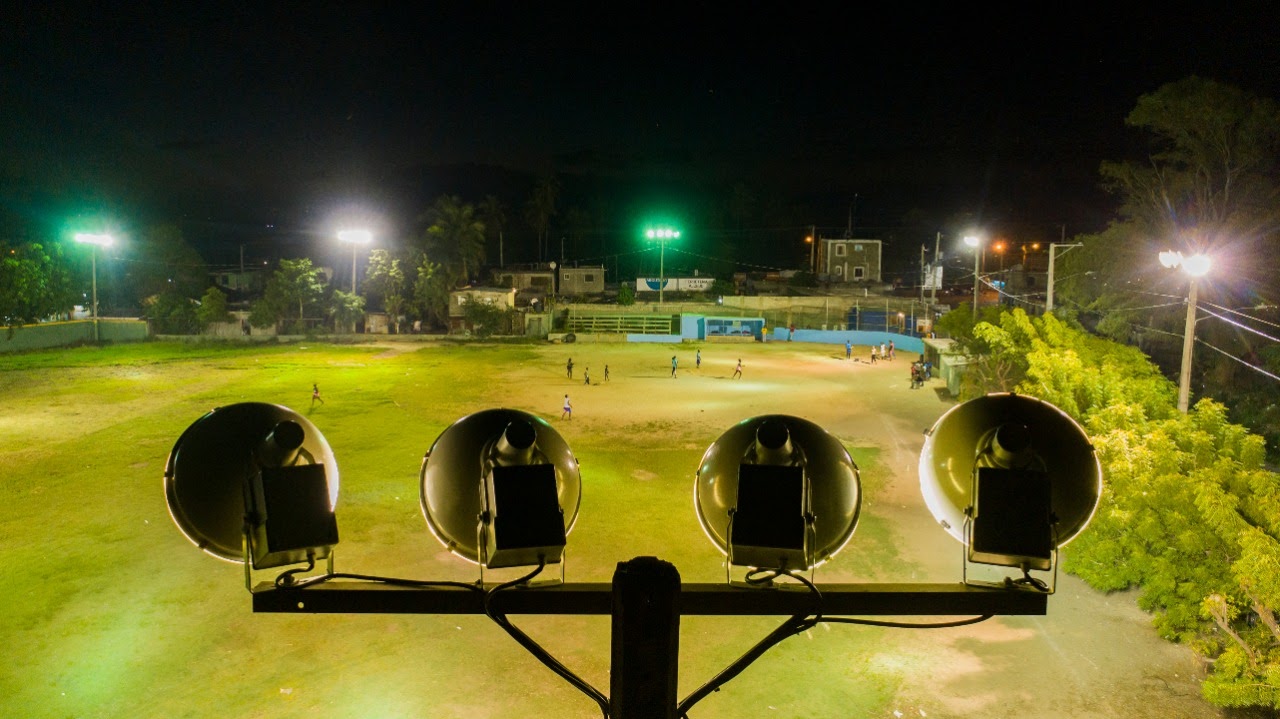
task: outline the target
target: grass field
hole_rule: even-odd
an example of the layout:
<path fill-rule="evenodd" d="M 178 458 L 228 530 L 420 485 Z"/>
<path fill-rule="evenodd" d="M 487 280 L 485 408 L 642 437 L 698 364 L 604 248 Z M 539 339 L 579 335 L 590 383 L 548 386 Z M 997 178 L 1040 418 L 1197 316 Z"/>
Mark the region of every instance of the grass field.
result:
<path fill-rule="evenodd" d="M 579 521 L 569 539 L 568 580 L 608 582 L 618 561 L 651 554 L 675 563 L 685 581 L 722 581 L 721 557 L 699 529 L 691 503 L 692 475 L 706 446 L 737 420 L 765 413 L 797 414 L 817 422 L 845 443 L 863 472 L 864 517 L 847 551 L 819 571 L 819 581 L 959 581 L 959 550 L 924 511 L 914 482 L 922 431 L 950 406 L 935 390 L 907 390 L 907 359 L 875 366 L 843 360 L 843 348 L 794 344 L 702 346 L 703 366 L 694 370 L 692 346 L 483 344 L 234 346 L 145 344 L 0 356 L 0 541 L 6 609 L 0 631 L 7 666 L 0 673 L 0 717 L 594 717 L 599 713 L 589 700 L 550 673 L 487 619 L 474 617 L 252 615 L 240 567 L 212 559 L 190 545 L 168 517 L 162 489 L 163 464 L 180 432 L 211 407 L 249 400 L 285 404 L 307 415 L 323 431 L 341 466 L 339 571 L 473 581 L 476 569 L 445 553 L 426 529 L 418 504 L 418 474 L 423 454 L 443 429 L 463 415 L 494 406 L 522 409 L 546 417 L 570 443 L 581 465 L 584 488 Z M 1219 716 L 1196 697 L 1195 665 L 1182 651 L 1156 640 L 1130 598 L 1098 596 L 1068 579 L 1044 618 L 1013 618 L 967 628 L 924 633 L 821 626 L 776 648 L 694 711 L 694 717 L 737 717 L 1026 716 Z M 682 620 L 681 696 L 691 691 L 773 628 L 779 618 L 688 618 Z M 516 622 L 599 689 L 608 690 L 608 617 L 516 617 Z M 1059 697 L 1052 711 L 1024 687 L 1037 685 Z M 559 420 L 563 394 L 573 398 L 574 419 Z M 309 408 L 311 383 L 318 383 L 326 404 Z M 681 354 L 680 378 L 670 379 L 669 357 Z M 739 356 L 746 367 L 742 380 L 729 379 Z M 573 355 L 575 380 L 565 378 L 565 360 Z M 583 386 L 580 371 L 588 366 L 595 385 Z M 1073 691 L 1097 693 L 1073 702 Z"/>

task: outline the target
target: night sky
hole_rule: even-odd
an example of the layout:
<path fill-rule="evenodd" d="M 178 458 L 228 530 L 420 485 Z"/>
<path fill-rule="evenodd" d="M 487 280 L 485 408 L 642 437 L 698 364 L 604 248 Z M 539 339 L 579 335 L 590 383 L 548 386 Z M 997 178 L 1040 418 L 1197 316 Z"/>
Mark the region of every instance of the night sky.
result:
<path fill-rule="evenodd" d="M 1279 16 L 1264 6 L 1173 17 L 1166 8 L 1064 15 L 1040 3 L 976 15 L 919 8 L 889 16 L 882 6 L 851 4 L 839 13 L 787 11 L 738 13 L 707 7 L 520 5 L 424 4 L 227 3 L 17 3 L 0 17 L 0 128 L 6 140 L 0 180 L 6 217 L 49 226 L 70 213 L 111 215 L 124 231 L 158 220 L 177 220 L 211 262 L 227 261 L 228 248 L 271 231 L 324 243 L 343 216 L 365 217 L 394 245 L 435 197 L 447 192 L 475 202 L 492 193 L 518 218 L 535 179 L 556 172 L 564 188 L 560 209 L 578 205 L 590 213 L 604 252 L 620 252 L 635 216 L 650 205 L 685 213 L 711 235 L 713 207 L 723 212 L 735 183 L 748 186 L 757 203 L 749 228 L 734 227 L 742 244 L 803 233 L 810 223 L 838 235 L 852 222 L 858 236 L 889 237 L 917 252 L 923 227 L 947 232 L 962 217 L 1018 239 L 1037 240 L 1099 229 L 1114 215 L 1114 202 L 1097 188 L 1099 162 L 1141 155 L 1142 146 L 1122 122 L 1140 95 L 1193 73 L 1280 99 Z M 533 240 L 516 222 L 512 246 Z M 780 261 L 771 241 L 760 257 Z"/>

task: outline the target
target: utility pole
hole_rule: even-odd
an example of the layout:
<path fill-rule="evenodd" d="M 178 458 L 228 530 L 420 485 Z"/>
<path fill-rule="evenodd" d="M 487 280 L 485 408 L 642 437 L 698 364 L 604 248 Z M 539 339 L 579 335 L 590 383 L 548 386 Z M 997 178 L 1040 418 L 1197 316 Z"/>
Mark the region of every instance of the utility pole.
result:
<path fill-rule="evenodd" d="M 1081 247 L 1082 243 L 1063 244 L 1055 243 L 1051 243 L 1050 247 L 1047 283 L 1046 302 L 1046 312 L 1052 312 L 1054 308 L 1055 261 L 1056 257 L 1056 249 L 1063 248 L 1068 252 L 1071 248 Z"/>
<path fill-rule="evenodd" d="M 927 275 L 925 269 L 925 259 L 926 247 L 922 242 L 920 261 L 921 274 L 920 299 L 922 304 L 924 304 L 924 289 L 927 282 Z"/>
<path fill-rule="evenodd" d="M 940 251 L 941 231 L 936 233 L 934 262 L 930 269 L 932 277 L 931 287 L 930 304 L 932 306 L 936 305 L 936 294 L 941 277 L 936 264 L 940 261 Z"/>
<path fill-rule="evenodd" d="M 816 248 L 819 241 L 816 232 L 816 225 L 811 225 L 810 238 L 811 238 L 810 257 L 810 270 L 813 275 L 817 276 L 816 252 Z"/>

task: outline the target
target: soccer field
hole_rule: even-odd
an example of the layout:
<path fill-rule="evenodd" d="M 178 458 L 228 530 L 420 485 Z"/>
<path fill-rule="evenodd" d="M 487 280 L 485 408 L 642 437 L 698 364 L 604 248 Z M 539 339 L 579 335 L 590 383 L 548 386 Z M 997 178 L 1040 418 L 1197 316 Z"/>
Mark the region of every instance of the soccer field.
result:
<path fill-rule="evenodd" d="M 475 580 L 478 570 L 446 552 L 429 533 L 419 508 L 418 474 L 423 455 L 442 430 L 464 415 L 495 406 L 522 409 L 546 418 L 569 443 L 581 465 L 583 496 L 577 524 L 569 537 L 566 579 L 575 582 L 609 582 L 617 562 L 649 554 L 675 563 L 685 582 L 723 581 L 721 557 L 701 531 L 692 507 L 693 474 L 705 448 L 736 421 L 761 414 L 792 414 L 817 422 L 845 444 L 862 471 L 864 511 L 854 539 L 836 559 L 818 570 L 817 581 L 960 581 L 960 548 L 929 516 L 919 495 L 916 467 L 924 431 L 952 405 L 939 385 L 909 390 L 909 354 L 875 365 L 844 360 L 844 347 L 798 343 L 669 345 L 593 344 L 182 345 L 151 343 L 0 356 L 0 551 L 6 610 L 0 633 L 8 664 L 0 676 L 0 717 L 595 717 L 595 704 L 547 670 L 487 618 L 472 616 L 253 615 L 240 566 L 214 560 L 189 544 L 169 519 L 162 487 L 163 464 L 181 432 L 210 408 L 245 401 L 280 403 L 305 414 L 326 436 L 340 467 L 338 571 L 429 579 Z M 1159 641 L 1129 595 L 1103 596 L 1064 576 L 1046 617 L 1002 618 L 960 629 L 913 631 L 823 625 L 780 645 L 690 713 L 695 717 L 1002 717 L 1217 717 L 1198 695 L 1199 669 L 1190 653 Z M 780 623 L 780 617 L 682 619 L 680 695 L 691 692 Z M 609 618 L 516 616 L 514 621 L 592 684 L 608 692 Z M 574 404 L 572 420 L 559 419 L 566 392 Z M 671 378 L 671 355 L 680 357 L 678 377 Z M 311 407 L 313 382 L 325 401 Z"/>

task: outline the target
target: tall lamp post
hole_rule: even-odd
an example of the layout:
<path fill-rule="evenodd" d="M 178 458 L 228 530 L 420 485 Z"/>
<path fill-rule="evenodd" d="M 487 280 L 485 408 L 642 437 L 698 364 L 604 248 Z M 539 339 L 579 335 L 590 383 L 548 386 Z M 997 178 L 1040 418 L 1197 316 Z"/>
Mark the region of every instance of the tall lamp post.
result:
<path fill-rule="evenodd" d="M 967 235 L 963 240 L 965 244 L 973 248 L 975 260 L 974 271 L 973 306 L 973 314 L 976 322 L 979 305 L 980 281 L 980 263 L 982 250 L 980 237 L 973 235 Z"/>
<path fill-rule="evenodd" d="M 91 314 L 93 321 L 94 342 L 99 341 L 99 322 L 96 275 L 96 255 L 99 247 L 110 247 L 115 239 L 109 234 L 78 233 L 74 235 L 74 240 L 79 243 L 92 245 L 91 263 L 92 285 Z"/>
<path fill-rule="evenodd" d="M 359 246 L 366 245 L 372 241 L 372 233 L 366 229 L 347 229 L 338 231 L 337 236 L 340 241 L 352 244 L 352 294 L 356 294 L 357 266 L 357 251 Z"/>
<path fill-rule="evenodd" d="M 1159 252 L 1159 260 L 1164 267 L 1172 269 L 1180 268 L 1190 277 L 1183 347 L 1179 379 L 1178 410 L 1185 415 L 1189 409 L 1190 375 L 1193 353 L 1198 287 L 1198 280 L 1210 270 L 1211 262 L 1206 255 L 1195 255 L 1185 258 L 1180 252 L 1172 251 Z"/>
<path fill-rule="evenodd" d="M 669 241 L 680 238 L 681 234 L 680 230 L 667 227 L 653 227 L 646 230 L 645 235 L 647 239 L 658 242 L 660 249 L 660 273 L 659 296 L 659 304 L 663 304 L 663 295 L 665 284 L 664 262 L 665 244 Z"/>

